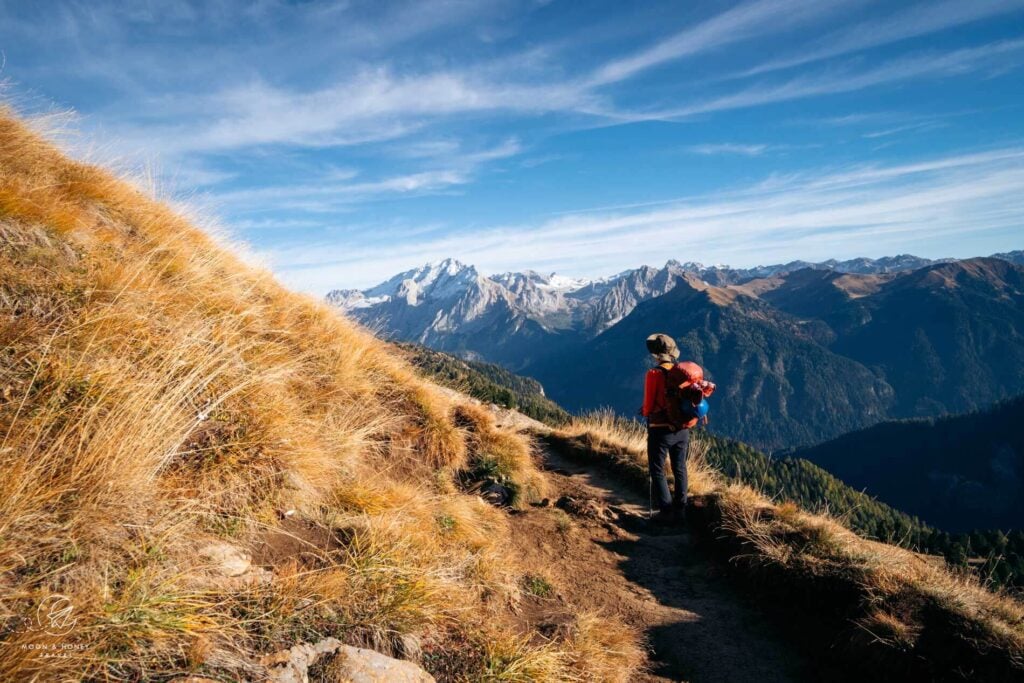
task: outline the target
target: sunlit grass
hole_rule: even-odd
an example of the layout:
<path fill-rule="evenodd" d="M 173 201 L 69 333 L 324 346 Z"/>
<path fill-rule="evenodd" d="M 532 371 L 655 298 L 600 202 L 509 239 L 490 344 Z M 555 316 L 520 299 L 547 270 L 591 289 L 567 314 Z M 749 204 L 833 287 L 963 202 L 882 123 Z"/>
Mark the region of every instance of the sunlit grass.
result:
<path fill-rule="evenodd" d="M 268 273 L 248 267 L 180 215 L 107 171 L 70 160 L 9 112 L 0 113 L 0 469 L 0 617 L 6 646 L 0 649 L 0 680 L 151 680 L 191 671 L 234 677 L 225 664 L 328 635 L 394 653 L 403 635 L 475 640 L 486 627 L 511 646 L 487 656 L 469 653 L 463 667 L 477 678 L 559 680 L 576 675 L 568 635 L 554 645 L 539 644 L 493 616 L 509 609 L 519 594 L 522 571 L 507 554 L 507 515 L 459 488 L 466 473 L 485 469 L 518 493 L 517 506 L 544 492 L 545 480 L 533 464 L 529 440 L 497 428 L 487 412 L 454 399 L 418 377 L 398 353 L 321 303 L 281 288 Z M 54 644 L 54 637 L 22 627 L 46 595 L 66 595 L 78 621 L 65 643 L 82 644 L 61 659 L 43 660 L 26 644 Z M 221 576 L 196 551 L 210 541 L 228 542 L 253 560 L 241 576 Z"/>

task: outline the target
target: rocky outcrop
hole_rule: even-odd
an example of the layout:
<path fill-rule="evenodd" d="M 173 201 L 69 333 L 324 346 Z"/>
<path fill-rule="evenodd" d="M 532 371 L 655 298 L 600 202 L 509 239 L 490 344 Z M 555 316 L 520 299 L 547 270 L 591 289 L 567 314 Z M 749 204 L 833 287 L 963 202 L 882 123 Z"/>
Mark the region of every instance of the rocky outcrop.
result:
<path fill-rule="evenodd" d="M 434 683 L 434 677 L 413 662 L 393 658 L 370 649 L 347 645 L 335 638 L 327 638 L 314 643 L 299 643 L 292 647 L 260 657 L 252 657 L 224 650 L 217 650 L 210 654 L 204 662 L 204 668 L 218 675 L 215 679 L 198 676 L 186 676 L 173 679 L 173 683 L 206 683 L 213 680 L 225 680 L 224 676 L 241 683 L 309 683 L 311 670 L 330 672 L 330 679 L 347 683 Z M 402 650 L 407 656 L 418 652 L 419 642 L 413 636 L 411 640 L 403 639 Z"/>
<path fill-rule="evenodd" d="M 309 683 L 309 668 L 331 657 L 330 667 L 336 680 L 352 683 L 433 683 L 435 679 L 416 664 L 388 657 L 372 650 L 345 645 L 333 637 L 314 643 L 303 643 L 261 659 L 259 663 L 267 668 L 268 680 L 274 683 Z"/>

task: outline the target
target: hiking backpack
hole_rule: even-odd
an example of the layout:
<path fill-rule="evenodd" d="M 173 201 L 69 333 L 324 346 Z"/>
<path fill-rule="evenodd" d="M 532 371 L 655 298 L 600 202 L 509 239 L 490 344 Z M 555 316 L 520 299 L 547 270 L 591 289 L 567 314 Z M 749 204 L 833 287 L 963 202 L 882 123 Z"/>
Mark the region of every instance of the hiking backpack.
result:
<path fill-rule="evenodd" d="M 664 378 L 667 411 L 670 423 L 680 429 L 690 429 L 702 422 L 707 423 L 708 405 L 706 399 L 715 391 L 715 384 L 704 380 L 703 369 L 697 364 L 690 361 L 676 363 L 672 368 L 661 367 Z"/>

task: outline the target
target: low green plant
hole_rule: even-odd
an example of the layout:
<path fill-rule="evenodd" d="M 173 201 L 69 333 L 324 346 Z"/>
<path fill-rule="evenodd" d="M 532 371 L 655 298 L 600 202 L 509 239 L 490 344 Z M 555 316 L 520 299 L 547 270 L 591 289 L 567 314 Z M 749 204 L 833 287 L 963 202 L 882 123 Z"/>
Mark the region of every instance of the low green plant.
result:
<path fill-rule="evenodd" d="M 529 574 L 523 578 L 523 584 L 524 588 L 528 593 L 537 597 L 544 598 L 551 597 L 554 591 L 553 587 L 549 581 L 541 575 Z"/>

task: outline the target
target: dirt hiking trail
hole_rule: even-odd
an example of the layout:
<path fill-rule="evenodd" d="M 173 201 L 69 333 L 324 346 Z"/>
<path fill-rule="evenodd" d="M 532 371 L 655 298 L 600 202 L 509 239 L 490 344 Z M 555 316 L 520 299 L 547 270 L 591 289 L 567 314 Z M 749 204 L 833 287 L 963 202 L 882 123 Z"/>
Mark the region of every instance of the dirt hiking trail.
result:
<path fill-rule="evenodd" d="M 511 516 L 514 549 L 543 581 L 525 603 L 523 619 L 540 629 L 557 627 L 566 604 L 615 615 L 646 635 L 649 648 L 648 670 L 637 681 L 670 681 L 760 683 L 816 680 L 811 663 L 776 635 L 777 628 L 742 600 L 736 589 L 706 556 L 692 545 L 685 529 L 651 529 L 646 521 L 648 501 L 599 471 L 567 459 L 539 445 L 542 462 L 553 489 L 549 505 L 536 507 Z"/>

